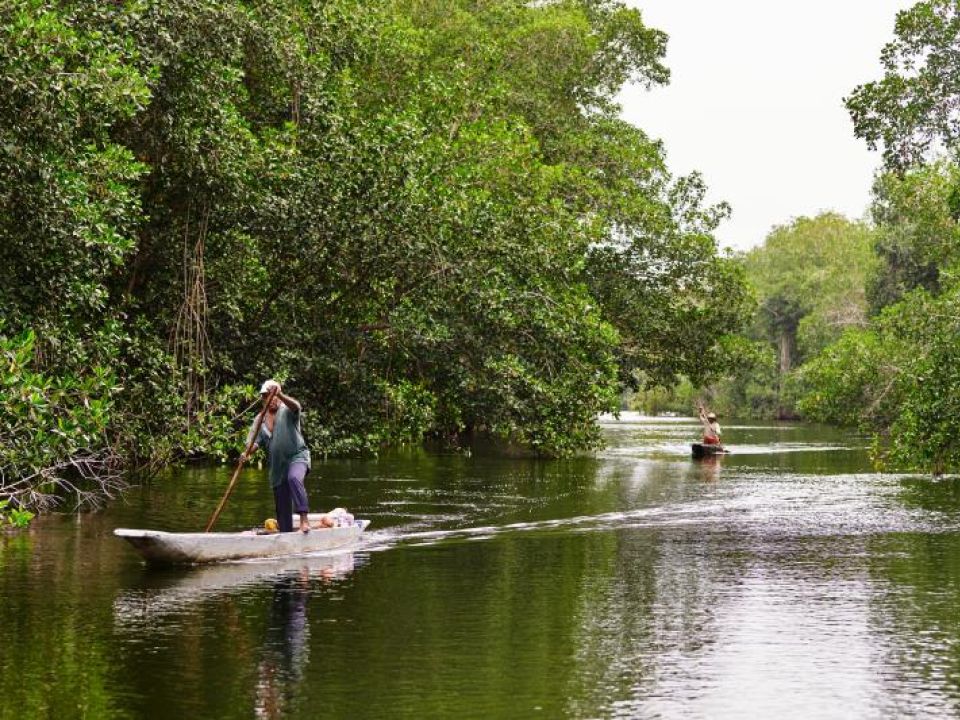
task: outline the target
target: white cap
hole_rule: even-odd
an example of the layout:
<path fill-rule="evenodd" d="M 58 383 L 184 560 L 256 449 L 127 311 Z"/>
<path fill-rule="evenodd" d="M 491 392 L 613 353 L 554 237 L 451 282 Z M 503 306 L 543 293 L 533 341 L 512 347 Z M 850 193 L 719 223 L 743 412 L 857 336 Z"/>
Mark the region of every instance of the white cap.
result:
<path fill-rule="evenodd" d="M 262 395 L 266 394 L 275 388 L 280 388 L 279 383 L 272 379 L 267 379 L 262 385 L 260 389 L 260 394 Z"/>

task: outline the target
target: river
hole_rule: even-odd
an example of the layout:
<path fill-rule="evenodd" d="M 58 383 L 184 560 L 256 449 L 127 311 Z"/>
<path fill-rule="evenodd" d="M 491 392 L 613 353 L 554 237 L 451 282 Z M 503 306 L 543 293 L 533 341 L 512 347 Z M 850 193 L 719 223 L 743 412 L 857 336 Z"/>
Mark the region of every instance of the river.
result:
<path fill-rule="evenodd" d="M 874 473 L 864 439 L 826 428 L 753 422 L 724 425 L 733 455 L 697 462 L 687 456 L 697 426 L 691 418 L 646 418 L 627 413 L 603 421 L 608 447 L 590 458 L 554 461 L 400 451 L 375 459 L 318 462 L 307 483 L 314 510 L 344 506 L 373 522 L 365 540 L 350 552 L 301 559 L 170 570 L 148 569 L 111 531 L 118 526 L 190 531 L 201 530 L 230 478 L 231 468 L 189 468 L 162 475 L 99 513 L 41 517 L 25 532 L 0 535 L 0 718 L 642 718 L 826 718 L 957 717 L 960 709 L 960 480 Z M 249 528 L 273 514 L 264 471 L 248 469 L 218 523 L 218 529 Z"/>

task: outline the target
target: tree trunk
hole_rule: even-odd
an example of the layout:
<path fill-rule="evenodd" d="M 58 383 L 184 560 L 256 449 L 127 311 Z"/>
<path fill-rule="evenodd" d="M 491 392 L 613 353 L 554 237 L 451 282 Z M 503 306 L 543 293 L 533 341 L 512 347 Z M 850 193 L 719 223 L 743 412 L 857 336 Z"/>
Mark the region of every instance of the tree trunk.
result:
<path fill-rule="evenodd" d="M 792 360 L 795 344 L 795 334 L 793 331 L 785 330 L 781 332 L 779 340 L 779 368 L 781 379 L 790 372 L 792 365 Z"/>
<path fill-rule="evenodd" d="M 789 330 L 784 330 L 780 332 L 779 345 L 779 366 L 778 389 L 778 399 L 777 420 L 795 419 L 795 414 L 792 409 L 785 406 L 784 401 L 785 385 L 786 379 L 792 367 L 792 361 L 795 345 L 795 331 Z"/>

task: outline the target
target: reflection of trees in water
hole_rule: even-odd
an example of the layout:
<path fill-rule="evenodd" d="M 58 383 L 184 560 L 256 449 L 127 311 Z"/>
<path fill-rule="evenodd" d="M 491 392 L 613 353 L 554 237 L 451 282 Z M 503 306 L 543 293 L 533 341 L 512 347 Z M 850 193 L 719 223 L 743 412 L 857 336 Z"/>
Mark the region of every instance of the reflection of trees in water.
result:
<path fill-rule="evenodd" d="M 881 681 L 889 687 L 883 698 L 890 705 L 882 711 L 889 717 L 913 715 L 921 705 L 926 712 L 956 717 L 960 714 L 960 550 L 960 536 L 954 533 L 931 534 L 905 533 L 878 537 L 870 542 L 870 570 L 873 580 L 883 589 L 872 597 L 868 622 L 872 634 L 883 655 L 882 664 L 891 669 L 881 675 Z"/>
<path fill-rule="evenodd" d="M 571 674 L 566 713 L 575 717 L 622 716 L 709 716 L 712 707 L 769 717 L 777 709 L 796 716 L 813 715 L 866 698 L 882 717 L 931 714 L 954 717 L 960 710 L 960 541 L 953 533 L 801 537 L 740 532 L 726 533 L 693 528 L 621 533 L 604 543 L 592 544 L 593 570 L 583 575 L 574 638 L 576 671 Z"/>
<path fill-rule="evenodd" d="M 899 500 L 907 507 L 930 511 L 940 514 L 949 514 L 955 517 L 960 516 L 960 480 L 955 478 L 935 479 L 929 477 L 905 477 L 900 482 Z"/>
<path fill-rule="evenodd" d="M 679 531 L 619 533 L 612 540 L 616 545 L 611 554 L 601 553 L 591 573 L 585 576 L 578 621 L 575 684 L 566 694 L 570 701 L 566 712 L 575 717 L 597 716 L 616 708 L 635 707 L 639 699 L 656 692 L 659 684 L 670 681 L 669 672 L 683 665 L 677 658 L 697 653 L 715 639 L 715 613 L 720 585 L 706 549 L 697 550 L 695 546 L 709 544 L 710 540 Z"/>
<path fill-rule="evenodd" d="M 717 612 L 727 574 L 742 572 L 748 561 L 734 558 L 726 567 L 716 567 L 712 555 L 717 552 L 716 539 L 701 529 L 652 530 L 614 533 L 608 540 L 591 542 L 591 553 L 595 556 L 583 578 L 575 638 L 577 671 L 568 694 L 567 713 L 577 718 L 604 715 L 597 709 L 637 711 L 642 698 L 676 680 L 669 676 L 717 639 Z M 652 462 L 635 465 L 628 481 L 621 483 L 625 505 L 642 508 L 684 503 L 702 497 L 702 483 L 721 480 L 722 456 L 709 456 L 685 465 L 680 483 L 676 462 Z"/>

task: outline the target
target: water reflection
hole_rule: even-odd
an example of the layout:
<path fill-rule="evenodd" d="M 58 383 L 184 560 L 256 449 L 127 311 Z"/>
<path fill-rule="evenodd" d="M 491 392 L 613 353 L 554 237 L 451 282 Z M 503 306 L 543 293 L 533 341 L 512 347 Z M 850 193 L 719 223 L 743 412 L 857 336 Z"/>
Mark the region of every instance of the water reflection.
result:
<path fill-rule="evenodd" d="M 934 577 L 913 578 L 910 587 L 895 581 L 886 562 L 879 566 L 870 558 L 887 557 L 911 575 L 917 571 L 915 543 L 931 545 L 946 556 L 958 549 L 956 537 L 932 542 L 921 535 L 881 549 L 868 536 L 776 539 L 692 531 L 618 532 L 615 565 L 609 572 L 587 573 L 582 585 L 592 589 L 580 596 L 575 639 L 577 673 L 565 691 L 570 717 L 681 718 L 795 717 L 799 718 L 951 716 L 960 708 L 960 625 L 956 611 L 959 588 L 952 568 L 933 573 L 944 586 L 935 587 Z"/>
<path fill-rule="evenodd" d="M 905 505 L 919 509 L 940 514 L 948 514 L 955 519 L 960 517 L 960 478 L 954 477 L 943 477 L 937 478 L 908 476 L 901 479 L 901 498 Z"/>
<path fill-rule="evenodd" d="M 724 455 L 707 455 L 693 462 L 697 469 L 698 478 L 702 481 L 709 482 L 717 482 L 720 478 L 720 471 Z"/>
<path fill-rule="evenodd" d="M 305 569 L 296 575 L 283 577 L 273 582 L 272 599 L 269 614 L 269 623 L 258 666 L 254 708 L 256 717 L 272 720 L 282 717 L 296 692 L 309 658 L 309 638 L 310 632 L 307 617 L 307 601 L 310 591 L 310 573 Z"/>
<path fill-rule="evenodd" d="M 265 561 L 222 563 L 196 567 L 161 569 L 144 567 L 139 582 L 118 594 L 114 602 L 114 619 L 118 627 L 134 632 L 148 628 L 155 632 L 162 625 L 159 621 L 166 616 L 187 612 L 192 605 L 252 589 L 267 587 L 288 587 L 293 579 L 308 586 L 321 584 L 345 578 L 355 569 L 357 562 L 354 552 L 345 552 L 335 554 L 288 558 Z"/>
<path fill-rule="evenodd" d="M 596 457 L 559 462 L 401 453 L 374 460 L 324 462 L 310 491 L 312 505 L 349 507 L 356 515 L 376 519 L 370 537 L 352 553 L 156 572 L 145 568 L 110 532 L 116 526 L 197 529 L 228 479 L 215 472 L 186 469 L 133 494 L 130 502 L 81 519 L 42 518 L 26 535 L 0 541 L 0 720 L 18 717 L 305 717 L 695 717 L 951 717 L 960 713 L 960 482 L 875 474 L 853 438 L 819 428 L 725 424 L 734 454 L 693 462 L 688 455 L 693 422 L 631 419 L 606 427 L 612 448 Z M 271 512 L 260 475 L 241 479 L 223 526 L 244 527 Z"/>

